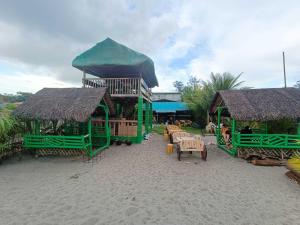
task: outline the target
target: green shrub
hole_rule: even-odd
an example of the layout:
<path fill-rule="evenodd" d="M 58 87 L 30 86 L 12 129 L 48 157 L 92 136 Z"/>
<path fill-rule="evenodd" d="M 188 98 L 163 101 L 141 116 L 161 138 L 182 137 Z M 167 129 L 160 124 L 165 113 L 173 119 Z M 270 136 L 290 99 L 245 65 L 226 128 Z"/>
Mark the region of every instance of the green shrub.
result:
<path fill-rule="evenodd" d="M 165 126 L 161 124 L 157 125 L 153 125 L 152 132 L 162 135 L 164 134 L 164 132 Z"/>
<path fill-rule="evenodd" d="M 5 107 L 6 109 L 12 111 L 16 109 L 17 105 L 13 103 L 8 103 Z"/>

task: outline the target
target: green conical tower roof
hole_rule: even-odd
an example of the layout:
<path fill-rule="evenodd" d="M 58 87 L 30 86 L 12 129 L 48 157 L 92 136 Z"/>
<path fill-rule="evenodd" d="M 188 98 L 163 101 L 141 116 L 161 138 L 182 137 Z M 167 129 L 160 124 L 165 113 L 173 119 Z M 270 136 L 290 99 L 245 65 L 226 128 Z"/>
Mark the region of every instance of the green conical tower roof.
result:
<path fill-rule="evenodd" d="M 141 53 L 135 51 L 109 38 L 108 38 L 103 41 L 98 43 L 93 47 L 84 52 L 75 58 L 72 63 L 73 66 L 87 73 L 103 78 L 110 78 L 133 77 L 137 77 L 141 76 L 150 88 L 158 86 L 158 82 L 155 73 L 154 64 L 152 60 L 147 56 Z"/>

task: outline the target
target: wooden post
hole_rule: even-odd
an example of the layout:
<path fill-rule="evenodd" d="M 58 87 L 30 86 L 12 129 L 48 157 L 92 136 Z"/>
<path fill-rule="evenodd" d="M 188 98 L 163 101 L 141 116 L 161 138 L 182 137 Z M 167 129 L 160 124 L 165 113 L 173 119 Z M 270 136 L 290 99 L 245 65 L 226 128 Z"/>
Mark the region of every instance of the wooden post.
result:
<path fill-rule="evenodd" d="M 84 70 L 83 73 L 83 81 L 82 79 L 83 84 L 83 88 L 85 88 L 86 87 L 85 82 L 86 78 L 86 74 Z"/>
<path fill-rule="evenodd" d="M 208 125 L 210 121 L 209 115 L 209 111 L 207 109 L 207 124 L 205 125 Z"/>
<path fill-rule="evenodd" d="M 231 133 L 232 138 L 231 136 L 231 143 L 234 148 L 235 146 L 235 134 L 236 122 L 234 118 L 232 118 L 232 122 Z"/>
<path fill-rule="evenodd" d="M 143 98 L 144 97 L 140 96 L 138 98 L 138 118 L 137 135 L 137 143 L 141 143 L 143 138 L 142 130 L 143 128 Z"/>
<path fill-rule="evenodd" d="M 105 124 L 106 136 L 107 140 L 106 145 L 108 147 L 110 143 L 110 136 L 111 138 L 109 123 L 109 110 L 107 105 L 106 104 L 104 108 L 105 114 Z"/>
<path fill-rule="evenodd" d="M 40 133 L 40 121 L 36 120 L 34 120 L 34 133 L 35 135 L 39 135 Z"/>
<path fill-rule="evenodd" d="M 88 121 L 88 127 L 89 141 L 90 146 L 89 149 L 89 157 L 92 157 L 93 156 L 92 149 L 92 125 L 91 116 Z"/>
<path fill-rule="evenodd" d="M 217 138 L 218 144 L 222 144 L 220 143 L 221 135 L 221 129 L 220 125 L 221 121 L 221 113 L 222 109 L 223 108 L 219 107 L 217 109 L 218 118 L 217 119 L 217 127 L 218 129 L 217 134 Z"/>

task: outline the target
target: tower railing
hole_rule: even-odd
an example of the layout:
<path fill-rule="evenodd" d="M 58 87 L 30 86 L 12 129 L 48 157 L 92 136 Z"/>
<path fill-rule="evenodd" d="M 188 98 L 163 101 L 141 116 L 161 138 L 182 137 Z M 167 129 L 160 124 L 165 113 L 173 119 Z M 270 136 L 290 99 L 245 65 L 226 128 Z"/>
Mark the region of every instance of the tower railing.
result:
<path fill-rule="evenodd" d="M 152 95 L 151 90 L 147 85 L 142 78 L 136 77 L 138 78 L 85 78 L 82 80 L 83 84 L 84 87 L 91 88 L 107 87 L 111 97 L 134 97 L 143 96 L 145 99 L 150 100 Z"/>

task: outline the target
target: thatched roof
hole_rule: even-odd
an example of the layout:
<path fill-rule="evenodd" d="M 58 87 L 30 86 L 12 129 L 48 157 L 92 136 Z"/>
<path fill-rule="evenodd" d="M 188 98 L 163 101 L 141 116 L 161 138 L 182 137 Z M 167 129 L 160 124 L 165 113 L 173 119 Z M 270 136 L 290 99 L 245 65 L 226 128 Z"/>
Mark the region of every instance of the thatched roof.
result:
<path fill-rule="evenodd" d="M 108 38 L 103 41 L 98 43 L 93 47 L 79 55 L 73 60 L 72 65 L 77 68 L 88 73 L 99 77 L 106 78 L 136 77 L 142 77 L 150 89 L 154 87 L 159 85 L 155 73 L 154 64 L 151 58 L 141 53 L 135 51 L 109 38 Z"/>
<path fill-rule="evenodd" d="M 250 121 L 259 121 L 276 120 L 280 119 L 289 118 L 293 119 L 300 118 L 300 90 L 295 88 L 272 88 L 268 89 L 254 89 L 232 90 L 228 90 L 220 91 L 215 95 L 211 105 L 210 112 L 212 114 L 216 112 L 218 106 L 224 106 L 228 109 L 229 115 L 237 120 Z"/>
<path fill-rule="evenodd" d="M 112 103 L 109 96 L 106 91 L 106 88 L 44 88 L 32 96 L 16 109 L 13 113 L 16 117 L 27 119 L 55 120 L 65 120 L 82 122 L 87 121 L 89 117 L 95 110 L 102 99 L 107 103 L 111 111 L 113 110 Z"/>

